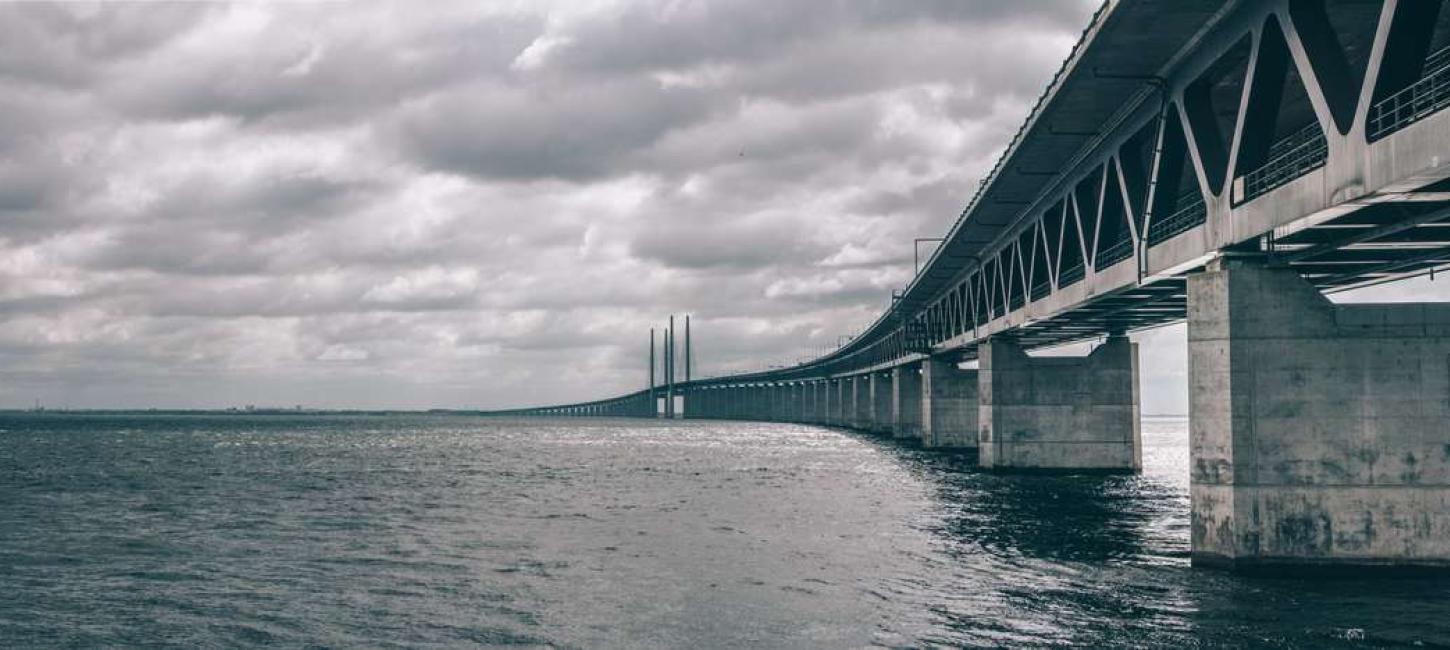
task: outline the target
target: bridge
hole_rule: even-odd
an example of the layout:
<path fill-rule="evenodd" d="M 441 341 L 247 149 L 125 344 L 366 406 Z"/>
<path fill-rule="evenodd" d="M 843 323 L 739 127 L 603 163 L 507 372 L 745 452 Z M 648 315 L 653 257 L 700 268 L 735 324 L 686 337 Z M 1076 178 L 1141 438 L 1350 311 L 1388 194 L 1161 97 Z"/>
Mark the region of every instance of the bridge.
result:
<path fill-rule="evenodd" d="M 1200 1 L 1107 0 L 997 163 L 918 275 L 868 329 L 834 352 L 790 368 L 677 382 L 599 401 L 520 410 L 527 415 L 654 416 L 662 411 L 692 417 L 796 422 L 852 428 L 919 440 L 923 446 L 975 450 L 980 466 L 997 471 L 1137 472 L 1142 468 L 1137 350 L 1128 332 L 1186 320 L 1188 335 L 1193 563 L 1241 568 L 1284 565 L 1450 565 L 1450 304 L 1334 304 L 1324 294 L 1430 273 L 1450 260 L 1450 29 L 1450 9 L 1437 0 L 1330 0 Z M 1097 344 L 1083 357 L 1033 356 L 1030 352 L 1074 342 Z"/>

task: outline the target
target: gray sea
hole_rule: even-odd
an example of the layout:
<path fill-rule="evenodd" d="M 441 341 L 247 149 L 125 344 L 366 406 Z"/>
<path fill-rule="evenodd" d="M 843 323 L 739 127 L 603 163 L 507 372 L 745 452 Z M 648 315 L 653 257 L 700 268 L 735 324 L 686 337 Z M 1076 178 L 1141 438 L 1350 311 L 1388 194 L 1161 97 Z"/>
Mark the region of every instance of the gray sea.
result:
<path fill-rule="evenodd" d="M 0 647 L 465 647 L 662 648 L 1043 646 L 1065 644 L 1105 647 L 1450 647 L 1450 578 L 1355 579 L 1246 577 L 1189 567 L 1186 421 L 1148 418 L 1142 476 L 1001 476 L 979 472 L 965 459 L 852 433 L 807 426 L 704 421 L 513 419 L 432 415 L 388 416 L 94 415 L 0 414 Z"/>

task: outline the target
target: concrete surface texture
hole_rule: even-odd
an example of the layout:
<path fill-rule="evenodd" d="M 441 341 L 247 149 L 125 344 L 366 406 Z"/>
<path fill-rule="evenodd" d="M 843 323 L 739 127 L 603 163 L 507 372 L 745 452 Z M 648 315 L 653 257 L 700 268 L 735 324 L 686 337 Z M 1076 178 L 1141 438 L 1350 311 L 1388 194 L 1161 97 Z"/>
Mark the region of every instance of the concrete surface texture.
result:
<path fill-rule="evenodd" d="M 976 371 L 959 369 L 955 363 L 939 358 L 930 358 L 921 362 L 922 394 L 922 416 L 921 441 L 925 447 L 936 448 L 976 449 L 978 445 L 978 379 Z"/>
<path fill-rule="evenodd" d="M 1189 281 L 1189 344 L 1192 534 L 1193 562 L 1239 566 L 1283 564 L 1450 564 L 1450 304 L 1334 305 L 1292 270 L 1267 268 L 1255 260 L 1229 259 L 1212 264 Z"/>
<path fill-rule="evenodd" d="M 984 468 L 1000 470 L 1083 470 L 1137 472 L 1141 470 L 1141 440 L 1137 347 L 1124 336 L 1112 335 L 1085 357 L 1031 357 L 1009 340 L 992 339 L 982 346 L 979 367 L 980 414 L 979 461 Z"/>

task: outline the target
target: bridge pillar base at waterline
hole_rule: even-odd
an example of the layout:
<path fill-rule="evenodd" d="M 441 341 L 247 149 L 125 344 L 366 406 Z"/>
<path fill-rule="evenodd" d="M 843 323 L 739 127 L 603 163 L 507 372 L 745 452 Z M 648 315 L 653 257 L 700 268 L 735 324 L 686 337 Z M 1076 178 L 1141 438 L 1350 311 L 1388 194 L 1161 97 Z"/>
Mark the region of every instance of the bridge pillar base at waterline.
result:
<path fill-rule="evenodd" d="M 893 377 L 890 372 L 876 371 L 869 375 L 867 418 L 864 428 L 872 433 L 889 435 L 892 431 L 893 420 L 892 415 Z"/>
<path fill-rule="evenodd" d="M 871 405 L 870 380 L 869 375 L 856 375 L 848 378 L 850 394 L 847 404 L 848 411 L 846 427 L 860 431 L 869 431 L 870 427 Z"/>
<path fill-rule="evenodd" d="M 1031 357 L 1011 341 L 990 339 L 982 345 L 979 360 L 980 419 L 979 462 L 984 469 L 1009 472 L 1092 472 L 1135 473 L 1141 471 L 1141 440 L 1137 346 L 1122 335 L 1112 335 L 1085 357 Z"/>
<path fill-rule="evenodd" d="M 920 438 L 923 447 L 945 449 L 972 450 L 978 449 L 979 395 L 979 382 L 977 370 L 960 370 L 955 363 L 937 358 L 929 358 L 922 361 L 919 387 L 921 399 L 920 412 L 921 417 Z"/>
<path fill-rule="evenodd" d="M 1450 304 L 1334 305 L 1292 270 L 1267 268 L 1254 259 L 1226 259 L 1211 263 L 1206 271 L 1190 277 L 1188 285 L 1192 541 L 1193 564 L 1239 568 L 1355 566 L 1450 566 L 1450 308 Z"/>
<path fill-rule="evenodd" d="M 838 427 L 847 427 L 852 395 L 848 381 L 844 379 L 832 380 L 829 390 L 831 394 L 831 407 L 828 425 Z"/>
<path fill-rule="evenodd" d="M 896 367 L 892 370 L 891 427 L 893 437 L 899 439 L 918 439 L 921 435 L 922 410 L 921 385 L 921 376 L 918 369 L 913 365 Z"/>

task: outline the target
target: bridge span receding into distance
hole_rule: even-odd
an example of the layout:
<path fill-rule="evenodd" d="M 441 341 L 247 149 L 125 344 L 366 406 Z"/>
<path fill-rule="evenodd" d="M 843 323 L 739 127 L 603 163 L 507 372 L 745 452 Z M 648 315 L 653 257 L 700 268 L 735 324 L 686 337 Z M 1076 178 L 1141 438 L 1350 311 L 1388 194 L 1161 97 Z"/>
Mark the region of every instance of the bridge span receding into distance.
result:
<path fill-rule="evenodd" d="M 990 174 L 911 284 L 869 328 L 836 351 L 790 368 L 673 383 L 599 401 L 508 411 L 520 415 L 656 416 L 662 401 L 688 417 L 783 421 L 848 427 L 919 440 L 924 446 L 974 450 L 982 467 L 1003 471 L 1140 471 L 1138 352 L 1127 333 L 1172 322 L 1187 321 L 1193 562 L 1238 567 L 1277 565 L 1450 566 L 1450 304 L 1334 304 L 1324 294 L 1422 275 L 1450 262 L 1450 110 L 1450 9 L 1438 0 L 1337 0 L 1197 1 L 1110 0 L 1103 5 Z M 1076 342 L 1101 342 L 1084 357 L 1033 357 L 1029 351 Z"/>

